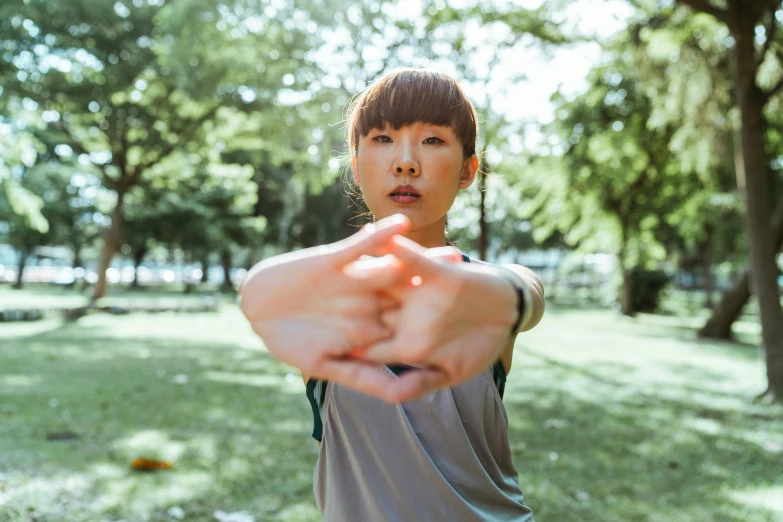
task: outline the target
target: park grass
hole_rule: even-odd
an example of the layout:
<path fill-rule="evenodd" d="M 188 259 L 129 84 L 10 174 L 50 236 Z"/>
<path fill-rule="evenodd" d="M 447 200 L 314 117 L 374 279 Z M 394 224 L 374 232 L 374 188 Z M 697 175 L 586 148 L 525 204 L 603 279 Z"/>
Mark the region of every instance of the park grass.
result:
<path fill-rule="evenodd" d="M 181 285 L 158 286 L 146 288 L 129 289 L 124 285 L 108 285 L 106 296 L 98 300 L 97 305 L 102 306 L 135 307 L 151 306 L 176 309 L 197 303 L 205 297 L 217 295 L 215 286 L 207 285 L 190 293 L 185 293 Z M 38 284 L 29 284 L 19 291 L 6 284 L 0 286 L 0 309 L 58 309 L 82 307 L 89 303 L 92 293 L 91 287 L 78 290 L 62 285 Z M 222 297 L 229 301 L 235 296 L 227 295 Z"/>
<path fill-rule="evenodd" d="M 0 325 L 0 520 L 16 522 L 141 521 L 216 520 L 215 512 L 249 512 L 256 521 L 319 521 L 311 489 L 317 447 L 309 435 L 311 415 L 300 376 L 268 356 L 232 304 L 213 314 L 91 315 L 69 324 L 58 320 Z M 768 522 L 783 520 L 783 407 L 752 403 L 752 397 L 764 389 L 764 371 L 757 330 L 748 325 L 744 344 L 696 342 L 690 321 L 668 316 L 642 315 L 635 319 L 623 319 L 611 312 L 552 308 L 539 327 L 519 337 L 505 398 L 510 424 L 510 440 L 526 501 L 536 512 L 538 522 L 720 521 L 725 522 Z M 152 473 L 131 472 L 129 464 L 136 456 L 172 461 L 173 469 Z"/>

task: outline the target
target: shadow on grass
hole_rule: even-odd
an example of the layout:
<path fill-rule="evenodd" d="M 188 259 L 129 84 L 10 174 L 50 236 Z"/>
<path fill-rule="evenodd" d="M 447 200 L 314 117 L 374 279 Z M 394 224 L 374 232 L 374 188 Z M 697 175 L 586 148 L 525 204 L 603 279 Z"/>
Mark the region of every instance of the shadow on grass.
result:
<path fill-rule="evenodd" d="M 650 393 L 621 380 L 605 377 L 622 369 L 622 365 L 600 363 L 589 368 L 568 364 L 535 354 L 537 361 L 527 371 L 544 371 L 548 378 L 563 382 L 577 375 L 584 377 L 593 393 L 576 394 L 541 384 L 530 384 L 505 399 L 510 421 L 510 436 L 522 487 L 530 504 L 537 509 L 538 520 L 593 521 L 682 521 L 769 522 L 783 519 L 783 470 L 781 434 L 781 408 L 750 408 L 746 412 L 706 407 L 698 401 L 678 400 Z M 700 374 L 692 368 L 692 378 L 717 377 L 712 371 Z M 690 391 L 706 392 L 694 385 L 677 391 L 687 396 Z"/>
<path fill-rule="evenodd" d="M 171 330 L 194 329 L 189 339 L 157 335 L 140 325 L 134 336 L 110 336 L 102 328 L 73 322 L 25 336 L 4 337 L 0 359 L 0 479 L 9 520 L 63 521 L 104 520 L 171 521 L 168 509 L 181 507 L 187 520 L 214 520 L 213 512 L 250 511 L 257 521 L 319 521 L 311 490 L 317 447 L 309 436 L 311 415 L 300 376 L 259 350 L 242 347 L 229 327 L 222 342 L 205 340 L 191 318 L 171 317 Z M 782 432 L 781 415 L 759 415 L 772 409 L 737 410 L 705 407 L 703 401 L 687 400 L 690 393 L 713 394 L 699 383 L 728 379 L 719 373 L 679 364 L 670 371 L 685 372 L 694 385 L 672 385 L 674 394 L 657 394 L 653 388 L 635 387 L 622 377 L 639 369 L 628 363 L 569 364 L 535 354 L 521 353 L 516 363 L 522 368 L 505 390 L 512 448 L 527 502 L 537 511 L 539 522 L 717 521 L 769 522 L 782 516 L 758 496 L 781 491 L 781 456 L 775 444 L 766 444 L 765 434 Z M 166 473 L 138 474 L 128 470 L 132 459 L 139 456 L 169 460 L 175 467 Z M 204 317 L 202 328 L 226 328 L 220 318 Z M 46 436 L 71 432 L 76 438 L 49 442 Z"/>
<path fill-rule="evenodd" d="M 173 506 L 181 506 L 189 520 L 214 520 L 213 511 L 250 511 L 260 520 L 318 520 L 311 489 L 317 447 L 309 437 L 311 413 L 305 399 L 301 378 L 263 352 L 240 349 L 230 344 L 173 341 L 157 338 L 118 338 L 102 336 L 101 329 L 67 324 L 29 336 L 4 339 L 0 359 L 0 485 L 4 490 L 6 514 L 0 509 L 0 520 L 102 520 L 106 517 L 133 520 L 173 520 L 165 512 Z M 149 475 L 130 472 L 129 463 L 139 456 L 172 461 L 174 469 Z"/>

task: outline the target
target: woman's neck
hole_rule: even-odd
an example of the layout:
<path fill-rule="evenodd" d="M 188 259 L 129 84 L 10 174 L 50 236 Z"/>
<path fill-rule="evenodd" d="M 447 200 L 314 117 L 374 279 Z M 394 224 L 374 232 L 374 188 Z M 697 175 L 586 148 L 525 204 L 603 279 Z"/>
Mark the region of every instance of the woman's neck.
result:
<path fill-rule="evenodd" d="M 445 224 L 446 218 L 445 217 L 435 222 L 416 229 L 412 229 L 404 236 L 427 248 L 432 248 L 446 246 L 447 242 L 445 234 Z"/>

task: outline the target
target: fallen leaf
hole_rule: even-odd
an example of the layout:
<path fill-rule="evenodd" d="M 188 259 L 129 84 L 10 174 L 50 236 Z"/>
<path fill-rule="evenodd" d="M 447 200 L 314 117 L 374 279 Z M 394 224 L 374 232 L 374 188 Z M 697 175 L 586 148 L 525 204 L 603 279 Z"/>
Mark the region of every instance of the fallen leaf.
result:
<path fill-rule="evenodd" d="M 165 461 L 154 460 L 140 457 L 135 459 L 131 464 L 131 469 L 138 471 L 155 471 L 164 469 L 168 469 L 172 468 L 172 464 Z"/>

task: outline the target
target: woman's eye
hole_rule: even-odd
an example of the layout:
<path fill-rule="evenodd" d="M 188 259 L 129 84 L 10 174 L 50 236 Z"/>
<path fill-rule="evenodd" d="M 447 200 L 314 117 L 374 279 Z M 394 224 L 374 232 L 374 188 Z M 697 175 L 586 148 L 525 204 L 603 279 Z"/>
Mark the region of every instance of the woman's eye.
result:
<path fill-rule="evenodd" d="M 389 143 L 392 141 L 391 140 L 388 136 L 384 135 L 378 135 L 374 137 L 373 136 L 372 140 L 384 143 Z"/>
<path fill-rule="evenodd" d="M 424 140 L 425 145 L 426 144 L 435 144 L 444 143 L 443 140 L 437 137 L 430 137 Z"/>

